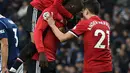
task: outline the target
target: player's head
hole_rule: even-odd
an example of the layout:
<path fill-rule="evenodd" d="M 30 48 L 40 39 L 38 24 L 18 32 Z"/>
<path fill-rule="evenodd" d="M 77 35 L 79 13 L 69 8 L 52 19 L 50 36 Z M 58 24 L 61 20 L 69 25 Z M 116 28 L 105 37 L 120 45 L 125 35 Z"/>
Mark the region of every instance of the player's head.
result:
<path fill-rule="evenodd" d="M 68 3 L 70 0 L 63 0 L 62 4 L 64 5 Z"/>
<path fill-rule="evenodd" d="M 98 15 L 100 10 L 100 3 L 96 0 L 88 0 L 84 2 L 83 12 L 83 16 L 86 16 L 91 14 L 92 15 Z"/>
<path fill-rule="evenodd" d="M 75 15 L 81 11 L 83 6 L 83 0 L 65 0 L 64 5 L 64 6 L 68 11 L 74 15 Z"/>

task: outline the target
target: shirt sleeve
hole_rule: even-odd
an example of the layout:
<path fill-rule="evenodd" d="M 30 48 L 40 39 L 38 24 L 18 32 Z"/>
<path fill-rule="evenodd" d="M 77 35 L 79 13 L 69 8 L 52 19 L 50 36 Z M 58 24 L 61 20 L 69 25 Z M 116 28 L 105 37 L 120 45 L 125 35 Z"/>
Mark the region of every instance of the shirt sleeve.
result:
<path fill-rule="evenodd" d="M 85 32 L 87 31 L 87 24 L 82 21 L 80 21 L 74 28 L 69 31 L 69 33 L 73 34 L 76 38 L 77 37 L 81 35 Z"/>
<path fill-rule="evenodd" d="M 44 48 L 43 39 L 42 35 L 44 31 L 45 31 L 48 26 L 47 22 L 44 20 L 43 19 L 42 14 L 38 19 L 34 32 L 34 41 L 38 52 L 44 52 Z"/>
<path fill-rule="evenodd" d="M 3 38 L 7 38 L 8 37 L 7 34 L 6 30 L 4 29 L 6 29 L 2 23 L 0 23 L 0 39 Z"/>

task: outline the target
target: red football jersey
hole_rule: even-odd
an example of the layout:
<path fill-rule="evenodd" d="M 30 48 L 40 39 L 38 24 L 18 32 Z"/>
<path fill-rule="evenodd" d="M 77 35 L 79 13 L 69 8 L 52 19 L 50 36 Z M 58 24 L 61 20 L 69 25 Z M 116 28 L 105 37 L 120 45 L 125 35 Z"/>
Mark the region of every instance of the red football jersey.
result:
<path fill-rule="evenodd" d="M 56 51 L 58 46 L 60 42 L 54 34 L 49 26 L 45 20 L 43 20 L 42 13 L 38 20 L 36 26 L 35 30 L 34 31 L 34 39 L 36 47 L 38 52 L 33 58 L 33 59 L 38 60 L 38 53 L 43 52 L 44 52 L 49 62 L 50 61 L 54 61 L 56 58 Z M 56 21 L 56 25 L 58 28 L 63 27 L 64 27 L 64 24 L 57 22 Z M 44 38 L 43 36 L 44 32 L 45 33 L 46 33 Z M 48 26 L 48 30 L 47 28 Z"/>
<path fill-rule="evenodd" d="M 62 23 L 58 23 L 58 22 L 60 22 L 64 19 L 63 18 L 61 15 L 62 9 L 61 12 L 60 11 L 60 14 L 58 10 L 60 9 L 57 10 L 57 5 L 59 5 L 59 6 L 58 8 L 63 8 L 61 7 L 60 6 L 63 6 L 59 3 L 63 1 L 62 0 L 58 0 L 60 1 L 54 2 L 54 5 L 49 6 L 48 8 L 44 9 L 41 15 L 38 19 L 34 32 L 34 39 L 36 46 L 36 47 L 39 53 L 40 52 L 45 52 L 45 53 L 47 57 L 48 61 L 53 61 L 57 58 L 55 57 L 56 55 L 57 43 L 58 45 L 59 41 L 55 36 L 51 30 L 52 29 L 47 30 L 46 38 L 45 36 L 43 41 L 42 35 L 43 37 L 42 33 L 47 29 L 48 26 L 49 28 L 48 24 L 43 18 L 44 13 L 49 12 L 49 13 L 53 12 L 54 16 L 53 14 L 53 18 L 57 21 L 58 21 L 57 23 L 57 25 L 56 23 L 57 27 L 63 27 L 64 25 Z M 38 59 L 38 54 L 34 56 L 33 59 Z M 71 17 L 71 14 L 68 14 L 68 17 Z M 68 12 L 64 12 L 67 13 L 68 13 Z M 44 0 L 46 1 L 48 0 Z M 64 10 L 66 11 L 66 9 Z"/>
<path fill-rule="evenodd" d="M 82 20 L 70 31 L 68 31 L 74 35 L 74 36 L 79 37 L 77 36 L 82 35 L 85 37 L 83 38 L 84 44 L 84 72 L 82 73 L 87 73 L 91 72 L 89 73 L 105 72 L 112 71 L 112 60 L 111 51 L 109 47 L 109 43 L 110 29 L 109 23 L 100 19 L 98 16 L 94 16 L 89 19 L 87 20 Z"/>
<path fill-rule="evenodd" d="M 58 13 L 60 13 L 63 16 L 67 18 L 72 18 L 74 16 L 68 11 L 64 8 L 64 6 L 62 5 L 63 0 L 34 0 L 30 3 L 33 7 L 37 8 L 39 10 L 43 11 L 49 9 L 49 8 L 52 8 L 52 7 L 55 8 L 55 11 L 57 10 Z M 55 13 L 54 11 L 51 11 Z M 46 9 L 46 8 L 48 8 Z M 54 10 L 54 9 L 53 10 Z"/>
<path fill-rule="evenodd" d="M 32 0 L 30 4 L 34 7 L 37 8 L 37 9 L 42 11 L 46 8 L 52 5 L 54 1 L 55 0 Z"/>

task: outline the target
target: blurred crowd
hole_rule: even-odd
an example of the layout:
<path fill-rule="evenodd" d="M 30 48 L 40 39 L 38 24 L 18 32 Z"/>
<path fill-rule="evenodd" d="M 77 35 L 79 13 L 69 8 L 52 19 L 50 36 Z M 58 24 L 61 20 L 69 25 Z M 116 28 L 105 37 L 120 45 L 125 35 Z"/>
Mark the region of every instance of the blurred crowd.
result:
<path fill-rule="evenodd" d="M 113 73 L 130 73 L 130 0 L 99 0 L 100 4 L 101 2 L 101 6 L 100 17 L 105 20 L 106 20 L 111 24 L 111 28 L 110 47 L 112 51 L 113 63 Z M 56 59 L 57 67 L 57 73 L 82 73 L 83 67 L 83 42 L 82 37 L 80 37 L 63 43 L 62 42 L 57 51 L 57 61 Z M 5 16 L 11 19 L 18 25 L 19 29 L 20 42 L 19 46 L 21 50 L 27 43 L 28 39 L 28 37 L 29 37 L 27 32 L 26 32 L 22 26 L 25 22 L 24 21 L 25 15 L 26 15 L 29 2 L 29 0 L 0 0 L 0 13 Z"/>

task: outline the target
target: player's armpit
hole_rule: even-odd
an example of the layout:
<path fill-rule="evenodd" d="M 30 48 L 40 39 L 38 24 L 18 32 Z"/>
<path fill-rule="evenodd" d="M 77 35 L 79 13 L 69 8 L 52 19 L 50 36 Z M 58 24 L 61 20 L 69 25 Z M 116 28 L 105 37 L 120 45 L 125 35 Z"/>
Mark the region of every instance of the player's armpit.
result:
<path fill-rule="evenodd" d="M 65 33 L 65 28 L 64 27 L 60 27 L 59 30 L 64 33 Z"/>

